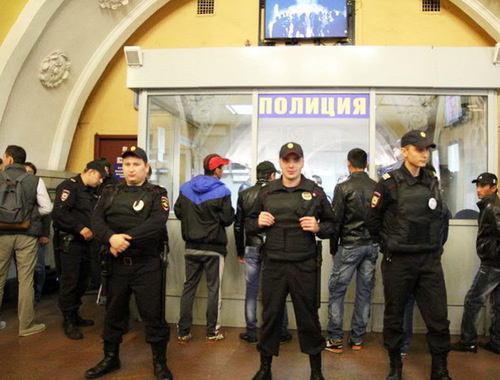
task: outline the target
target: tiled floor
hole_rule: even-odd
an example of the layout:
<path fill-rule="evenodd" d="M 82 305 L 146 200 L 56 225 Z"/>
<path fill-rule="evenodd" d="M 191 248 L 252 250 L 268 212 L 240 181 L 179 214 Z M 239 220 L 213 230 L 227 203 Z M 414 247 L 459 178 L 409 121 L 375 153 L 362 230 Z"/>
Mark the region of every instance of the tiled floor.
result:
<path fill-rule="evenodd" d="M 49 379 L 53 380 L 84 379 L 85 370 L 97 363 L 102 357 L 101 333 L 104 309 L 94 304 L 95 296 L 85 296 L 82 316 L 96 319 L 96 326 L 83 329 L 85 339 L 78 341 L 71 341 L 64 336 L 61 326 L 62 321 L 57 308 L 57 296 L 51 295 L 45 297 L 37 309 L 38 320 L 47 324 L 47 330 L 42 333 L 23 338 L 17 337 L 17 317 L 14 305 L 7 305 L 2 318 L 7 321 L 7 327 L 0 331 L 0 379 L 13 380 Z M 205 342 L 203 326 L 196 326 L 192 331 L 195 339 L 187 345 L 176 344 L 174 326 L 172 326 L 172 341 L 168 349 L 168 362 L 176 380 L 210 379 L 225 380 L 251 379 L 259 365 L 259 356 L 254 345 L 239 340 L 238 334 L 244 330 L 240 328 L 225 328 L 226 339 L 212 344 Z M 385 379 L 388 368 L 386 353 L 382 346 L 381 333 L 368 333 L 365 342 L 365 348 L 357 353 L 349 349 L 340 355 L 324 351 L 323 356 L 323 370 L 326 379 Z M 108 379 L 153 379 L 150 348 L 144 341 L 143 328 L 139 322 L 131 322 L 130 331 L 125 337 L 121 349 L 122 369 L 103 378 Z M 449 359 L 450 373 L 454 380 L 469 379 L 479 380 L 500 379 L 500 356 L 481 349 L 477 354 L 451 353 Z M 273 360 L 273 380 L 309 379 L 309 366 L 307 356 L 300 353 L 296 332 L 292 331 L 294 340 L 281 346 L 281 355 Z M 404 380 L 429 379 L 430 367 L 430 357 L 427 351 L 424 335 L 415 335 L 410 355 L 404 358 Z"/>

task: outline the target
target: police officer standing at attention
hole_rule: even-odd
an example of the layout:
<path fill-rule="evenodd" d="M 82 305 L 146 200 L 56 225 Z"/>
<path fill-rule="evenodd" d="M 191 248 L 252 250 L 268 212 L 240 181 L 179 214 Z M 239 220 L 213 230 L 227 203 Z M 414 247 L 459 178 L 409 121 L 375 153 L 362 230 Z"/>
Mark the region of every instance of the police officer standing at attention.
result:
<path fill-rule="evenodd" d="M 333 238 L 335 231 L 334 221 L 335 217 L 325 194 L 321 187 L 301 174 L 304 164 L 304 154 L 301 146 L 293 141 L 281 146 L 279 154 L 282 178 L 271 182 L 260 191 L 251 213 L 251 217 L 245 225 L 248 233 L 265 232 L 266 239 L 261 251 L 263 258 L 261 281 L 263 312 L 260 338 L 257 348 L 260 353 L 261 365 L 253 380 L 272 380 L 271 367 L 272 356 L 279 355 L 280 335 L 286 298 L 290 292 L 297 322 L 299 340 L 301 351 L 309 355 L 311 368 L 311 379 L 323 379 L 321 364 L 321 352 L 325 347 L 325 340 L 322 336 L 317 307 L 318 274 L 316 235 L 320 238 Z"/>
<path fill-rule="evenodd" d="M 423 131 L 411 130 L 401 138 L 401 149 L 405 159 L 402 167 L 385 174 L 375 187 L 370 208 L 367 218 L 367 226 L 373 238 L 378 241 L 384 256 L 382 264 L 382 273 L 385 301 L 383 338 L 385 346 L 389 353 L 390 361 L 390 371 L 387 380 L 402 379 L 401 347 L 405 338 L 403 323 L 404 310 L 410 295 L 414 295 L 428 330 L 427 339 L 432 357 L 431 380 L 450 380 L 447 365 L 447 358 L 450 347 L 449 322 L 447 318 L 447 300 L 445 283 L 440 259 L 442 244 L 443 203 L 441 198 L 438 180 L 434 172 L 425 168 L 429 157 L 429 148 L 437 147 Z"/>
<path fill-rule="evenodd" d="M 234 230 L 235 242 L 237 250 L 238 261 L 245 264 L 246 291 L 245 300 L 245 309 L 246 331 L 238 336 L 243 340 L 249 343 L 255 343 L 258 341 L 257 334 L 257 299 L 259 291 L 259 283 L 261 267 L 261 259 L 260 250 L 264 241 L 264 233 L 254 234 L 250 234 L 246 233 L 244 226 L 247 219 L 249 218 L 254 202 L 263 186 L 266 186 L 269 181 L 275 180 L 277 171 L 273 163 L 269 161 L 263 161 L 257 165 L 256 171 L 257 175 L 257 184 L 239 192 L 237 203 L 237 208 L 234 225 Z M 289 342 L 292 338 L 287 328 L 288 324 L 288 317 L 286 308 L 285 306 L 283 322 L 280 340 L 283 343 Z"/>
<path fill-rule="evenodd" d="M 54 248 L 56 253 L 60 283 L 59 296 L 59 305 L 64 317 L 64 332 L 68 338 L 75 340 L 82 339 L 83 335 L 78 327 L 93 326 L 95 321 L 81 318 L 78 311 L 81 305 L 81 299 L 87 289 L 90 273 L 90 247 L 94 236 L 91 226 L 91 215 L 97 199 L 94 195 L 93 188 L 101 184 L 106 173 L 104 166 L 98 161 L 90 161 L 83 172 L 75 177 L 67 179 L 57 186 L 54 207 L 52 215 L 54 230 Z"/>
<path fill-rule="evenodd" d="M 149 168 L 147 156 L 143 149 L 134 146 L 122 154 L 125 183 L 110 185 L 104 189 L 93 214 L 92 226 L 97 240 L 108 247 L 111 258 L 105 321 L 103 334 L 104 348 L 104 359 L 94 367 L 86 371 L 86 377 L 90 379 L 97 378 L 120 368 L 119 347 L 128 324 L 130 295 L 134 293 L 139 311 L 145 326 L 146 342 L 152 346 L 154 373 L 157 379 L 174 379 L 166 364 L 166 353 L 169 336 L 169 329 L 164 316 L 164 274 L 159 253 L 166 239 L 166 224 L 169 212 L 167 192 L 164 188 L 148 183 L 147 176 Z"/>

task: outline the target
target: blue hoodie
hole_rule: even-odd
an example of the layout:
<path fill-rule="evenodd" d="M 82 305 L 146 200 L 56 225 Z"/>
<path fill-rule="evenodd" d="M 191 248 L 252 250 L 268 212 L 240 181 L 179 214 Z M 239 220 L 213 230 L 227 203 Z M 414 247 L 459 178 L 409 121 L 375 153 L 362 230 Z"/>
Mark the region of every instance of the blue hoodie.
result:
<path fill-rule="evenodd" d="M 174 209 L 175 214 L 181 222 L 182 236 L 186 243 L 186 248 L 210 251 L 214 251 L 226 255 L 227 238 L 225 228 L 231 225 L 234 219 L 234 210 L 231 204 L 231 194 L 229 189 L 217 178 L 205 175 L 198 175 L 182 185 L 180 189 L 180 194 L 175 204 Z"/>

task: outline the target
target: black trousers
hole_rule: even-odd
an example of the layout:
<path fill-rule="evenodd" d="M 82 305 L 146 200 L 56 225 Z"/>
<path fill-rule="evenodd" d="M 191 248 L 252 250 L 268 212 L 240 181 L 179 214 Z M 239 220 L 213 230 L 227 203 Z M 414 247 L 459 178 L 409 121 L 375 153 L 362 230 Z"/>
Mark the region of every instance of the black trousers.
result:
<path fill-rule="evenodd" d="M 67 250 L 59 250 L 60 275 L 59 304 L 60 309 L 65 316 L 77 312 L 81 304 L 81 299 L 87 289 L 89 280 L 90 270 L 90 244 L 74 240 L 70 242 Z"/>
<path fill-rule="evenodd" d="M 257 348 L 261 354 L 279 356 L 280 338 L 284 310 L 287 294 L 291 295 L 296 319 L 300 346 L 303 353 L 315 355 L 325 348 L 325 340 L 321 333 L 321 328 L 316 304 L 317 278 L 316 260 L 312 258 L 303 261 L 293 262 L 270 260 L 265 260 L 262 265 L 261 282 L 262 302 L 263 306 L 262 317 L 262 324 L 259 341 Z"/>
<path fill-rule="evenodd" d="M 111 274 L 108 280 L 108 292 L 106 306 L 106 315 L 103 334 L 103 341 L 115 344 L 120 344 L 128 324 L 130 295 L 134 293 L 139 313 L 145 327 L 145 339 L 147 343 L 153 343 L 168 342 L 169 336 L 169 327 L 165 320 L 162 297 L 164 296 L 162 277 L 162 269 L 159 257 L 151 256 L 127 259 L 120 258 L 112 259 L 111 268 Z"/>
<path fill-rule="evenodd" d="M 405 339 L 403 324 L 404 309 L 411 294 L 413 294 L 425 323 L 428 331 L 426 337 L 431 354 L 447 353 L 450 349 L 450 342 L 449 321 L 447 315 L 447 299 L 445 283 L 441 264 L 440 255 L 436 253 L 400 253 L 389 255 L 385 254 L 382 264 L 382 274 L 384 289 L 385 302 L 383 335 L 385 348 L 391 351 L 400 349 Z"/>

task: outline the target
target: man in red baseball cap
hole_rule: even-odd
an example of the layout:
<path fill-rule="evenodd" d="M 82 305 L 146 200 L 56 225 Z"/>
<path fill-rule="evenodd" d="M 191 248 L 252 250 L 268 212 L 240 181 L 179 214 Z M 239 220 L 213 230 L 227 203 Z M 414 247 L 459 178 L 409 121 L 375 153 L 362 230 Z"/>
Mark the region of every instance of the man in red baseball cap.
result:
<path fill-rule="evenodd" d="M 207 329 L 206 336 L 207 342 L 215 342 L 225 338 L 219 327 L 218 322 L 222 272 L 224 260 L 227 253 L 227 238 L 225 228 L 233 224 L 234 210 L 231 203 L 231 192 L 221 180 L 225 166 L 231 162 L 217 154 L 209 154 L 203 159 L 204 174 L 196 176 L 181 186 L 179 197 L 175 203 L 174 210 L 177 217 L 181 222 L 182 236 L 185 241 L 185 279 L 180 308 L 180 318 L 178 324 L 178 344 L 187 344 L 191 339 L 192 311 L 195 293 L 203 272 L 206 273 L 208 291 L 207 310 Z"/>

